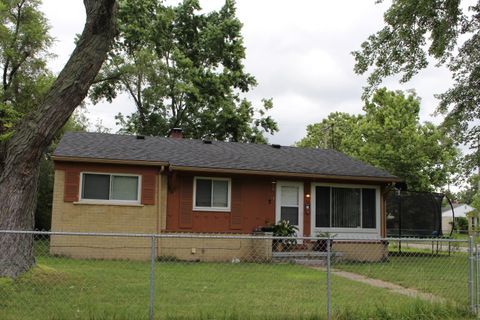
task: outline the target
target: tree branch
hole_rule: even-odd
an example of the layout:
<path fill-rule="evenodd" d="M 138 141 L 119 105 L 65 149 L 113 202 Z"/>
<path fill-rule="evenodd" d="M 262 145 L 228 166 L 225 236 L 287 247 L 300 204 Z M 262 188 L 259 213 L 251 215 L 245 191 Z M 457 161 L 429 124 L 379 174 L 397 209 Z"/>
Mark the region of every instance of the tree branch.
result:
<path fill-rule="evenodd" d="M 15 27 L 13 37 L 10 45 L 10 49 L 14 47 L 17 40 L 20 27 L 20 23 L 23 6 L 26 0 L 22 0 L 17 6 L 17 14 L 12 13 L 12 15 L 15 20 Z M 8 71 L 10 64 L 11 59 L 10 58 L 7 54 L 3 72 L 3 86 L 4 92 L 7 91 L 10 84 L 13 76 L 12 75 L 8 76 Z"/>
<path fill-rule="evenodd" d="M 84 0 L 87 16 L 85 27 L 76 47 L 67 63 L 53 84 L 45 98 L 38 106 L 15 127 L 13 136 L 7 141 L 4 174 L 0 174 L 0 184 L 5 174 L 22 171 L 27 173 L 29 167 L 37 165 L 45 148 L 51 143 L 55 134 L 66 122 L 74 110 L 84 99 L 110 49 L 113 40 L 117 33 L 116 24 L 116 18 L 117 4 L 115 0 Z"/>
<path fill-rule="evenodd" d="M 107 81 L 114 80 L 119 80 L 124 73 L 120 72 L 119 72 L 115 74 L 114 75 L 102 78 L 101 78 L 94 80 L 92 84 L 96 84 Z"/>

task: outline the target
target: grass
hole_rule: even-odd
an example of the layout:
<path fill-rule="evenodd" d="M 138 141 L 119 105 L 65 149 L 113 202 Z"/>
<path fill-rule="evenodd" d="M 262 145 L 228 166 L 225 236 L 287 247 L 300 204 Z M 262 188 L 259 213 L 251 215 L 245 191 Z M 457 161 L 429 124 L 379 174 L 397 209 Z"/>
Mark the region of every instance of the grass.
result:
<path fill-rule="evenodd" d="M 155 264 L 155 317 L 162 319 L 326 319 L 326 276 L 325 272 L 293 264 L 213 263 L 162 262 Z M 59 257 L 42 256 L 37 259 L 37 267 L 15 280 L 0 278 L 0 320 L 20 319 L 148 319 L 149 297 L 149 263 L 143 262 L 100 260 L 77 260 Z M 432 304 L 332 275 L 332 303 L 336 320 L 374 319 L 473 319 L 462 306 Z M 398 281 L 406 284 L 416 282 L 408 280 L 407 272 L 400 267 L 404 265 L 400 260 L 383 264 L 357 265 L 341 265 L 354 271 L 380 276 L 379 267 L 390 268 L 399 275 Z M 421 277 L 413 275 L 417 281 Z"/>
<path fill-rule="evenodd" d="M 459 246 L 468 247 L 468 243 L 470 236 L 469 234 L 458 233 L 454 232 L 452 235 L 452 238 L 458 240 L 464 240 L 464 242 L 459 242 L 458 244 Z M 480 243 L 480 236 L 473 236 L 473 239 L 476 244 Z"/>
<path fill-rule="evenodd" d="M 402 248 L 402 254 L 395 251 L 389 253 L 388 261 L 376 263 L 363 263 L 341 262 L 335 265 L 334 268 L 361 274 L 371 278 L 379 279 L 398 284 L 404 287 L 417 289 L 455 302 L 462 305 L 466 305 L 468 298 L 468 258 L 466 253 L 455 253 L 451 255 L 444 253 L 436 255 L 432 255 L 429 249 Z"/>

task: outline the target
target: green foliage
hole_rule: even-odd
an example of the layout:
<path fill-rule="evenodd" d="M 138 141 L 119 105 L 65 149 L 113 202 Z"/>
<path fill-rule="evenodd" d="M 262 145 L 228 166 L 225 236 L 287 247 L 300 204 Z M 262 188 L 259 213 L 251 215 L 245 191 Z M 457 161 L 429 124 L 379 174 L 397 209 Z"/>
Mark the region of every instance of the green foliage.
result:
<path fill-rule="evenodd" d="M 278 223 L 273 226 L 273 235 L 279 237 L 290 237 L 295 236 L 296 232 L 298 231 L 298 227 L 294 225 L 290 224 L 290 222 L 286 220 L 280 220 Z"/>
<path fill-rule="evenodd" d="M 40 0 L 0 0 L 0 71 L 2 75 L 0 89 L 0 141 L 8 139 L 12 135 L 15 124 L 27 113 L 34 109 L 36 103 L 42 99 L 53 81 L 53 77 L 46 67 L 47 50 L 52 43 L 52 39 L 48 32 L 49 28 L 46 18 L 39 10 Z"/>
<path fill-rule="evenodd" d="M 472 198 L 471 206 L 475 208 L 477 212 L 480 212 L 480 193 L 476 192 Z"/>
<path fill-rule="evenodd" d="M 53 81 L 54 77 L 46 66 L 46 59 L 51 56 L 48 51 L 54 39 L 49 35 L 49 27 L 46 19 L 39 8 L 41 2 L 37 0 L 0 0 L 0 72 L 1 76 L 0 95 L 0 142 L 6 142 L 14 133 L 15 125 L 24 118 L 26 114 L 35 110 L 37 103 L 43 99 Z M 53 184 L 53 166 L 49 158 L 49 151 L 40 162 L 40 172 L 37 202 L 36 227 L 43 229 L 50 229 L 51 199 Z"/>
<path fill-rule="evenodd" d="M 468 219 L 465 217 L 455 217 L 454 220 L 455 224 L 454 225 L 455 231 L 458 233 L 468 233 L 469 226 L 468 223 Z"/>
<path fill-rule="evenodd" d="M 353 115 L 341 112 L 335 112 L 331 113 L 319 123 L 307 125 L 307 136 L 300 140 L 296 145 L 303 147 L 333 149 L 349 154 L 353 152 L 351 149 L 354 140 L 353 134 L 357 133 L 356 127 L 362 116 L 360 115 Z"/>
<path fill-rule="evenodd" d="M 353 52 L 356 61 L 355 72 L 361 74 L 371 71 L 368 78 L 368 83 L 363 96 L 368 97 L 384 79 L 390 76 L 400 74 L 402 83 L 408 81 L 417 73 L 428 65 L 428 56 L 433 57 L 439 65 L 444 64 L 450 69 L 454 82 L 453 87 L 439 95 L 440 101 L 438 111 L 447 115 L 443 123 L 445 127 L 455 140 L 462 143 L 472 144 L 477 142 L 480 131 L 480 127 L 473 121 L 479 118 L 479 106 L 480 92 L 477 87 L 480 79 L 480 60 L 478 55 L 480 44 L 480 6 L 478 2 L 468 8 L 468 12 L 462 12 L 462 2 L 458 0 L 440 0 L 436 1 L 420 0 L 394 0 L 384 16 L 386 25 L 383 29 L 368 38 L 361 46 L 361 50 Z M 465 168 L 468 173 L 479 163 L 480 154 L 478 150 L 474 154 L 466 156 Z"/>
<path fill-rule="evenodd" d="M 280 237 L 294 237 L 298 230 L 298 226 L 292 225 L 289 221 L 285 220 L 279 220 L 273 227 L 273 236 Z M 272 241 L 272 246 L 274 250 L 281 251 L 291 250 L 297 243 L 296 239 L 276 239 Z"/>
<path fill-rule="evenodd" d="M 136 111 L 130 115 L 117 114 L 116 120 L 124 132 L 152 135 L 167 135 L 172 128 L 183 127 L 185 137 L 200 138 L 207 136 L 220 140 L 259 142 L 265 142 L 264 132 L 272 133 L 278 130 L 276 122 L 265 113 L 272 107 L 272 101 L 267 99 L 263 101 L 263 105 L 257 109 L 248 101 L 241 96 L 257 84 L 255 78 L 244 70 L 245 49 L 241 32 L 242 25 L 236 16 L 236 9 L 233 1 L 227 0 L 221 10 L 208 13 L 198 13 L 201 9 L 198 0 L 186 0 L 175 6 L 167 6 L 155 0 L 120 0 L 119 17 L 120 34 L 115 45 L 103 67 L 90 93 L 92 101 L 97 102 L 102 99 L 112 102 L 120 92 L 127 92 L 135 103 Z"/>
<path fill-rule="evenodd" d="M 327 141 L 333 141 L 336 149 L 358 159 L 383 169 L 404 179 L 411 190 L 430 190 L 444 186 L 448 182 L 451 174 L 456 173 L 458 150 L 451 139 L 447 137 L 442 129 L 428 122 L 421 124 L 419 121 L 420 99 L 412 92 L 407 95 L 400 91 L 395 92 L 382 89 L 376 91 L 371 100 L 366 102 L 364 107 L 365 115 L 351 115 L 343 113 L 333 113 L 321 122 L 307 127 L 307 136 L 296 144 L 302 147 L 329 147 L 333 145 Z"/>
<path fill-rule="evenodd" d="M 478 193 L 478 189 L 480 177 L 478 174 L 475 174 L 470 176 L 467 180 L 467 186 L 462 190 L 458 192 L 455 196 L 459 203 L 471 204 L 475 195 Z"/>

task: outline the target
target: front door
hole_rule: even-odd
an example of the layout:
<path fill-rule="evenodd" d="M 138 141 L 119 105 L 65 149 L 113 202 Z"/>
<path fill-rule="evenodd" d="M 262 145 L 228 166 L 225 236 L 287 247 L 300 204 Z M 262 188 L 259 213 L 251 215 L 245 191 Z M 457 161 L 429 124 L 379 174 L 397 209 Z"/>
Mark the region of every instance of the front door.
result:
<path fill-rule="evenodd" d="M 286 220 L 290 222 L 290 224 L 296 225 L 298 227 L 297 236 L 303 236 L 303 183 L 299 182 L 277 182 L 276 193 L 276 222 L 282 220 Z"/>

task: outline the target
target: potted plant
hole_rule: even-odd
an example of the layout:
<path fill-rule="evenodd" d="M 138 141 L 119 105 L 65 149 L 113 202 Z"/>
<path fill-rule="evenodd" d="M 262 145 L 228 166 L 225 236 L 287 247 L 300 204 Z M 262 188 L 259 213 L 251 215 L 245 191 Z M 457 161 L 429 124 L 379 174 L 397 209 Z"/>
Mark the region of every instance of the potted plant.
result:
<path fill-rule="evenodd" d="M 273 235 L 277 237 L 291 237 L 295 236 L 297 231 L 298 231 L 298 227 L 294 225 L 290 224 L 290 222 L 286 220 L 281 220 L 273 226 Z M 274 239 L 273 243 L 273 247 L 274 251 L 285 251 L 291 248 L 297 244 L 296 239 Z"/>
<path fill-rule="evenodd" d="M 316 236 L 322 239 L 317 239 L 315 242 L 313 249 L 315 251 L 325 252 L 328 251 L 328 239 L 330 239 L 330 249 L 332 248 L 333 240 L 333 238 L 337 235 L 329 232 L 318 232 Z"/>

